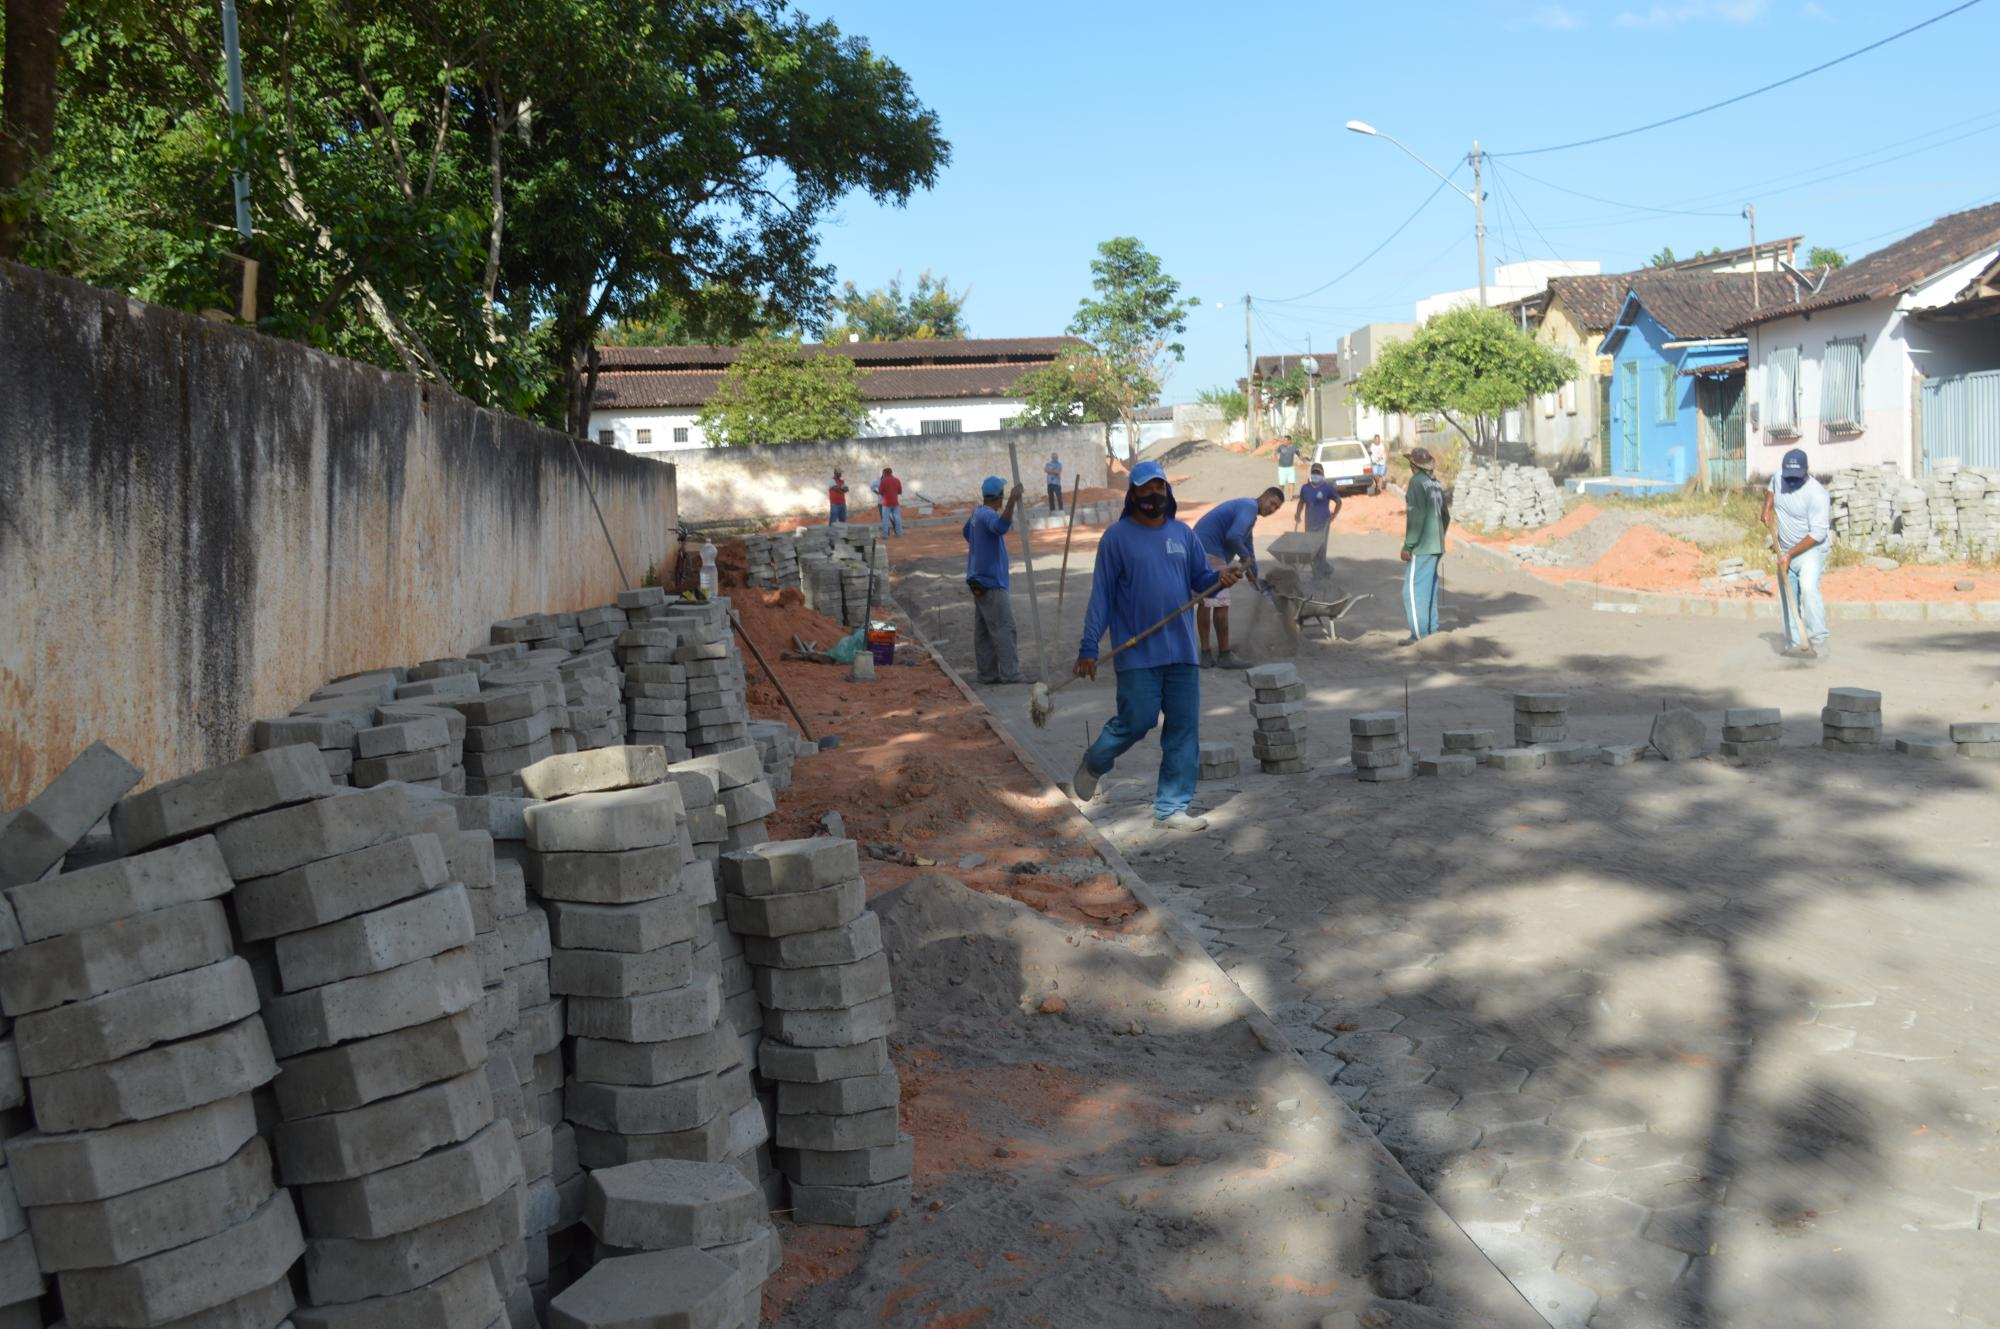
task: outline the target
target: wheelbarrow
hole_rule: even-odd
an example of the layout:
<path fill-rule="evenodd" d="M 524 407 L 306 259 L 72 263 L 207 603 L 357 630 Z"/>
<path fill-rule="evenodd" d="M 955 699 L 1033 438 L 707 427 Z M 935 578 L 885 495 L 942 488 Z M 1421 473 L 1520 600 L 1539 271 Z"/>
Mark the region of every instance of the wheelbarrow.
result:
<path fill-rule="evenodd" d="M 1269 592 L 1271 599 L 1302 636 L 1306 635 L 1307 627 L 1315 625 L 1320 629 L 1319 636 L 1322 640 L 1338 640 L 1334 623 L 1353 609 L 1361 601 L 1371 597 L 1368 593 L 1345 595 L 1329 601 L 1274 589 Z"/>

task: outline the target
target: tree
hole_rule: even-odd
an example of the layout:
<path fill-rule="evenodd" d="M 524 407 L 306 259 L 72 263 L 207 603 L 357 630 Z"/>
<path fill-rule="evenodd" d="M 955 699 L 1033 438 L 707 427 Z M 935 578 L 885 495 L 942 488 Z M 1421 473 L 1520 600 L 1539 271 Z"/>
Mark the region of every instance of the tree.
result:
<path fill-rule="evenodd" d="M 1023 410 L 1011 423 L 1025 427 L 1050 427 L 1091 422 L 1106 422 L 1118 418 L 1118 401 L 1113 374 L 1106 358 L 1091 348 L 1071 346 L 1063 349 L 1051 363 L 1032 369 L 1018 379 L 1011 392 L 1023 400 Z"/>
<path fill-rule="evenodd" d="M 947 278 L 934 278 L 928 269 L 921 274 L 913 290 L 904 293 L 899 272 L 886 286 L 863 294 L 850 279 L 833 301 L 837 319 L 826 328 L 825 339 L 830 342 L 847 341 L 852 337 L 871 342 L 915 340 L 958 340 L 969 336 L 962 313 L 971 289 L 952 292 Z"/>
<path fill-rule="evenodd" d="M 1282 373 L 1260 380 L 1260 393 L 1265 400 L 1273 404 L 1295 404 L 1303 401 L 1309 389 L 1309 380 L 1302 363 L 1295 361 Z"/>
<path fill-rule="evenodd" d="M 58 60 L 66 0 L 5 0 L 4 52 L 0 52 L 0 260 L 19 257 L 23 227 L 33 222 L 35 210 L 31 175 L 51 152 L 54 144 Z"/>
<path fill-rule="evenodd" d="M 1094 297 L 1082 300 L 1067 330 L 1089 342 L 1103 359 L 1106 373 L 1105 394 L 1125 428 L 1125 436 L 1134 447 L 1138 438 L 1136 411 L 1156 401 L 1173 363 L 1183 359 L 1185 346 L 1174 338 L 1185 331 L 1185 315 L 1200 306 L 1200 299 L 1179 297 L 1180 284 L 1165 273 L 1158 257 L 1134 237 L 1117 237 L 1101 243 L 1092 265 Z"/>
<path fill-rule="evenodd" d="M 698 419 L 711 445 L 748 446 L 788 442 L 847 439 L 857 435 L 868 413 L 860 395 L 860 369 L 850 357 L 834 353 L 805 354 L 797 341 L 769 336 L 743 345 Z"/>
<path fill-rule="evenodd" d="M 1648 265 L 1654 268 L 1667 268 L 1675 264 L 1677 260 L 1671 246 L 1663 246 L 1661 250 L 1650 258 Z"/>
<path fill-rule="evenodd" d="M 1812 268 L 1838 269 L 1846 265 L 1848 258 L 1839 250 L 1826 246 L 1815 246 L 1808 252 L 1808 265 Z"/>
<path fill-rule="evenodd" d="M 1353 397 L 1380 412 L 1439 415 L 1476 448 L 1492 435 L 1497 455 L 1497 432 L 1491 427 L 1498 416 L 1538 395 L 1554 391 L 1577 375 L 1574 361 L 1517 329 L 1502 311 L 1461 306 L 1434 315 L 1409 340 L 1389 343 L 1377 360 L 1354 384 Z"/>
<path fill-rule="evenodd" d="M 1197 393 L 1197 402 L 1218 409 L 1222 412 L 1226 424 L 1233 424 L 1247 415 L 1247 401 L 1245 392 L 1241 389 L 1217 387 L 1204 389 Z"/>

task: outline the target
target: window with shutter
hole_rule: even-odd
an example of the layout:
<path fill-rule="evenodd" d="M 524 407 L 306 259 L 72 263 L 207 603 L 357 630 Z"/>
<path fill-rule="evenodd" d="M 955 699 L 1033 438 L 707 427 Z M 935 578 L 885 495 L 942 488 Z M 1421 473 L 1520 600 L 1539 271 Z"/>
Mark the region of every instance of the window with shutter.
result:
<path fill-rule="evenodd" d="M 1766 362 L 1766 381 L 1765 424 L 1768 432 L 1775 435 L 1796 435 L 1799 431 L 1798 419 L 1799 395 L 1798 375 L 1799 365 L 1799 347 L 1780 347 L 1772 350 Z"/>
<path fill-rule="evenodd" d="M 1860 432 L 1864 426 L 1862 400 L 1862 365 L 1863 337 L 1828 340 L 1823 360 L 1820 411 L 1821 426 L 1826 430 L 1839 433 Z"/>

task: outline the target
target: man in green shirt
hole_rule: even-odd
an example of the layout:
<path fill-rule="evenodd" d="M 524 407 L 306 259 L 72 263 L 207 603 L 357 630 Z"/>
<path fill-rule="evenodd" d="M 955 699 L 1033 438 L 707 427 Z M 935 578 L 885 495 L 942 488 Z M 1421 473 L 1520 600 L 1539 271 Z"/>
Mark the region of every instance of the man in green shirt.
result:
<path fill-rule="evenodd" d="M 1435 462 L 1428 450 L 1420 447 L 1410 450 L 1405 456 L 1413 471 L 1406 489 L 1406 531 L 1400 558 L 1406 563 L 1403 590 L 1403 606 L 1410 635 L 1397 644 L 1410 645 L 1439 631 L 1437 602 L 1439 563 L 1445 551 L 1450 515 L 1449 494 L 1435 477 Z"/>

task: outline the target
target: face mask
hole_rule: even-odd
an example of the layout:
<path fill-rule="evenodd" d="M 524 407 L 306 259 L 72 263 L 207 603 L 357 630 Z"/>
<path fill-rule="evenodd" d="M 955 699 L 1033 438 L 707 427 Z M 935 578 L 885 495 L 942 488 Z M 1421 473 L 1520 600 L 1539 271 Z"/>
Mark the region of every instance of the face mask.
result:
<path fill-rule="evenodd" d="M 1782 477 L 1782 484 L 1784 492 L 1790 493 L 1801 489 L 1805 481 L 1805 477 Z"/>
<path fill-rule="evenodd" d="M 1164 515 L 1167 509 L 1168 501 L 1166 497 L 1161 495 L 1141 495 L 1134 500 L 1134 509 L 1140 515 L 1150 519 Z"/>

